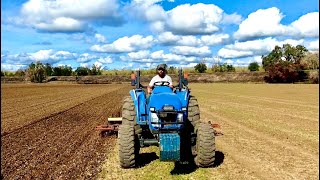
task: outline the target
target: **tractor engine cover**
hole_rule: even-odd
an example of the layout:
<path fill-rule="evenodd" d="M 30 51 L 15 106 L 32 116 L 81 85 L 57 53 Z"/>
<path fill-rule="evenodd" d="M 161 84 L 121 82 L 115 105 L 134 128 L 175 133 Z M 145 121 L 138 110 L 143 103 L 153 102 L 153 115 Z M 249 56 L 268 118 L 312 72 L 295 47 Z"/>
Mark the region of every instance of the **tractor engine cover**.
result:
<path fill-rule="evenodd" d="M 175 133 L 161 133 L 163 134 L 159 134 L 160 142 L 160 161 L 179 161 L 180 159 L 180 138 L 179 134 Z"/>

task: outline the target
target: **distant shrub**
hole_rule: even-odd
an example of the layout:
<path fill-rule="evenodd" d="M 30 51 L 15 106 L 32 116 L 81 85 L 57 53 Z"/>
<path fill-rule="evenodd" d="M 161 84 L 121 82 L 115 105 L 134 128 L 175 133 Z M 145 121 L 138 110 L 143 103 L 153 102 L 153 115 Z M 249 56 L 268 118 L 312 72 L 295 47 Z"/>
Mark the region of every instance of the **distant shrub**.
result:
<path fill-rule="evenodd" d="M 26 73 L 24 70 L 20 69 L 15 72 L 15 76 L 24 77 Z"/>
<path fill-rule="evenodd" d="M 207 69 L 207 67 L 205 63 L 203 62 L 198 63 L 195 67 L 194 67 L 197 72 L 201 73 L 205 73 Z"/>
<path fill-rule="evenodd" d="M 86 67 L 78 67 L 75 71 L 76 75 L 79 76 L 87 76 L 89 73 L 90 69 Z"/>
<path fill-rule="evenodd" d="M 248 69 L 251 71 L 259 71 L 260 66 L 259 65 L 257 62 L 253 62 L 249 64 Z"/>

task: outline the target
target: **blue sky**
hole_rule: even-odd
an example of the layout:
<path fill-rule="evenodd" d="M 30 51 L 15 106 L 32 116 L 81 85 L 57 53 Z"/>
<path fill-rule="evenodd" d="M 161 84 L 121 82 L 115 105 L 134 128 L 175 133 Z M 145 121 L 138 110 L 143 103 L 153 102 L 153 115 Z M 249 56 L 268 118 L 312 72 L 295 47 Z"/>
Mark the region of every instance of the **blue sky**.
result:
<path fill-rule="evenodd" d="M 156 67 L 160 63 L 165 63 L 170 66 L 181 67 L 194 67 L 198 62 L 205 61 L 209 67 L 216 63 L 227 63 L 236 66 L 245 66 L 254 61 L 261 63 L 261 56 L 267 54 L 277 45 L 281 46 L 286 43 L 293 45 L 302 45 L 312 52 L 319 51 L 319 0 L 302 1 L 298 0 L 208 0 L 205 1 L 195 0 L 97 0 L 93 1 L 79 0 L 1 0 L 1 70 L 15 71 L 28 66 L 31 62 L 40 61 L 54 66 L 67 65 L 75 69 L 80 66 L 90 67 L 94 64 L 100 66 L 104 69 L 147 69 Z"/>

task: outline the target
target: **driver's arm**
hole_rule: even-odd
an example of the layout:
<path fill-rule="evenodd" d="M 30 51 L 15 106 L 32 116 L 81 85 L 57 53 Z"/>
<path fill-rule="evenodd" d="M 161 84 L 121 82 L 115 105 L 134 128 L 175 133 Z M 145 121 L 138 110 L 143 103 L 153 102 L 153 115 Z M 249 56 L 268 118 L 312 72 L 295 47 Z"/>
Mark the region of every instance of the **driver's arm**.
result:
<path fill-rule="evenodd" d="M 152 90 L 153 87 L 149 86 L 148 85 L 147 90 L 148 94 L 151 94 Z"/>
<path fill-rule="evenodd" d="M 153 86 L 155 81 L 154 77 L 153 77 L 150 82 L 147 88 L 147 93 L 150 94 L 152 93 Z"/>
<path fill-rule="evenodd" d="M 172 80 L 170 76 L 168 76 L 169 87 L 173 90 L 174 87 L 173 86 Z"/>

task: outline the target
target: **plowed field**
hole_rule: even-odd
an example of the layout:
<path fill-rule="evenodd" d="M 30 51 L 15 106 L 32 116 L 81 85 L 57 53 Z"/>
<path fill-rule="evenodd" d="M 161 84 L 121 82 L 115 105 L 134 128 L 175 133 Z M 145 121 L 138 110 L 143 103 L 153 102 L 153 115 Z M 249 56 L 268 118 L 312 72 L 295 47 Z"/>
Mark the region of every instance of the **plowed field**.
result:
<path fill-rule="evenodd" d="M 1 86 L 1 175 L 6 179 L 172 179 L 319 179 L 319 85 L 311 85 L 292 84 L 284 85 L 254 84 L 190 84 L 193 95 L 198 99 L 202 120 L 220 124 L 224 135 L 216 137 L 216 165 L 211 168 L 197 168 L 191 165 L 181 165 L 170 162 L 160 162 L 158 148 L 152 147 L 142 149 L 140 153 L 143 158 L 139 167 L 134 169 L 120 169 L 118 162 L 116 137 L 101 138 L 98 132 L 94 130 L 95 126 L 104 123 L 107 117 L 118 116 L 121 110 L 123 97 L 129 94 L 130 85 L 115 85 L 43 84 L 5 85 Z"/>
<path fill-rule="evenodd" d="M 95 126 L 106 122 L 106 117 L 117 115 L 121 110 L 123 96 L 128 95 L 128 91 L 132 87 L 124 85 L 79 85 L 75 84 L 65 85 L 35 85 L 2 85 L 1 91 L 1 175 L 6 179 L 28 179 L 32 178 L 43 179 L 89 179 L 94 177 L 98 174 L 101 161 L 105 160 L 107 152 L 114 147 L 114 139 L 101 139 L 98 132 L 94 130 Z"/>

